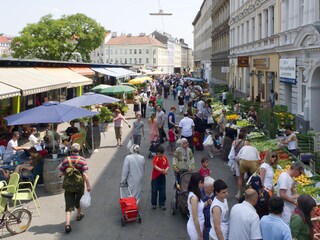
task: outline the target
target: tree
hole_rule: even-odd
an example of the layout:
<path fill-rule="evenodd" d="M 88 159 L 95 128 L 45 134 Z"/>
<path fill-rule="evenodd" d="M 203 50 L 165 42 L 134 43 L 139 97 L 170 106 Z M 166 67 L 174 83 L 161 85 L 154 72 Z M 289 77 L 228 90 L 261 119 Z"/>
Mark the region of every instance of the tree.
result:
<path fill-rule="evenodd" d="M 100 46 L 104 39 L 105 33 L 105 29 L 94 20 L 82 14 L 74 14 L 76 15 L 63 16 L 59 19 L 54 20 L 52 15 L 47 15 L 41 18 L 39 23 L 29 24 L 20 32 L 20 36 L 13 39 L 11 45 L 13 52 L 13 57 L 33 59 L 35 58 L 48 60 L 67 61 L 79 59 L 86 62 L 90 62 L 90 52 Z"/>

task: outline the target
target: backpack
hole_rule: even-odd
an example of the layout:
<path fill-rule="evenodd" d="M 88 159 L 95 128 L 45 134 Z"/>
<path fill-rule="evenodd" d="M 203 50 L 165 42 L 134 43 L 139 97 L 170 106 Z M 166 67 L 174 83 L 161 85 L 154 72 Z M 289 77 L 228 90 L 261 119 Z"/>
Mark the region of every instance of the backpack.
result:
<path fill-rule="evenodd" d="M 65 191 L 70 192 L 79 192 L 83 191 L 84 187 L 84 180 L 81 172 L 72 165 L 71 159 L 72 158 L 68 157 L 69 164 L 69 168 L 66 169 L 66 174 L 65 174 L 62 186 Z M 77 164 L 80 159 L 79 156 L 75 163 L 75 165 Z"/>

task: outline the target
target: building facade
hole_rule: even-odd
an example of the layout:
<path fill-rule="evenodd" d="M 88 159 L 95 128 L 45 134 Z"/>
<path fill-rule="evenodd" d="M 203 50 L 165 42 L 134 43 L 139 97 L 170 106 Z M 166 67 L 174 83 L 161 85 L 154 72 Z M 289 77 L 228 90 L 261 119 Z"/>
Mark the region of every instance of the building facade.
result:
<path fill-rule="evenodd" d="M 10 37 L 3 35 L 1 36 L 0 34 L 0 57 L 5 58 L 10 58 L 12 53 L 11 48 L 11 43 L 12 37 Z"/>
<path fill-rule="evenodd" d="M 320 126 L 318 123 L 320 116 L 320 110 L 317 105 L 320 100 L 320 62 L 319 58 L 320 50 L 320 29 L 319 0 L 279 0 L 281 11 L 281 30 L 279 34 L 280 38 L 280 42 L 277 51 L 280 57 L 280 93 L 279 91 L 280 104 L 288 106 L 288 110 L 297 115 L 297 127 L 299 131 L 305 131 L 310 128 L 320 131 Z"/>
<path fill-rule="evenodd" d="M 230 55 L 229 57 L 230 71 L 229 87 L 233 89 L 236 95 L 254 98 L 258 98 L 264 101 L 268 101 L 271 90 L 279 93 L 279 82 L 277 77 L 279 76 L 279 57 L 276 50 L 279 45 L 279 38 L 278 34 L 280 29 L 279 19 L 280 11 L 279 0 L 236 0 L 230 2 Z"/>
<path fill-rule="evenodd" d="M 194 33 L 194 72 L 198 77 L 202 77 L 206 79 L 210 82 L 212 81 L 211 76 L 212 69 L 211 68 L 212 43 L 211 36 L 212 26 L 211 11 L 212 13 L 213 1 L 211 0 L 204 0 L 192 24 L 194 27 L 193 35 Z"/>
<path fill-rule="evenodd" d="M 229 53 L 229 35 L 230 29 L 229 25 L 230 7 L 230 0 L 213 0 L 213 5 L 211 17 L 212 21 L 212 60 L 211 64 L 212 70 L 212 78 L 214 83 L 223 84 L 228 84 L 229 76 L 229 57 L 228 59 Z"/>

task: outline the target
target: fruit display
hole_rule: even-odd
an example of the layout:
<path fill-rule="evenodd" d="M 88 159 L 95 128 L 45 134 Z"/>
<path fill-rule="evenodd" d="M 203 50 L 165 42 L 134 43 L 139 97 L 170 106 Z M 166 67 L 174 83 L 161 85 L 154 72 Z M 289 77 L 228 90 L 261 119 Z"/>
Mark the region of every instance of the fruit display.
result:
<path fill-rule="evenodd" d="M 249 140 L 251 141 L 259 139 L 265 138 L 265 134 L 262 132 L 249 132 L 251 133 L 247 135 L 248 139 Z"/>
<path fill-rule="evenodd" d="M 287 165 L 282 169 L 277 169 L 274 173 L 273 182 L 274 184 L 277 183 L 279 177 L 281 173 L 285 171 L 286 170 L 290 169 L 291 165 Z"/>
<path fill-rule="evenodd" d="M 237 120 L 236 125 L 236 126 L 240 128 L 245 127 L 252 126 L 252 125 L 247 119 L 243 119 L 241 120 Z"/>
<path fill-rule="evenodd" d="M 311 220 L 313 220 L 314 236 L 314 238 L 315 240 L 320 239 L 320 206 L 317 206 L 312 212 L 311 216 Z"/>
<path fill-rule="evenodd" d="M 320 188 L 318 188 L 313 185 L 304 186 L 302 185 L 297 185 L 296 190 L 297 188 L 297 192 L 299 195 L 303 194 L 307 194 L 311 196 L 316 199 L 317 198 L 319 197 L 320 192 Z"/>
<path fill-rule="evenodd" d="M 306 175 L 302 174 L 298 177 L 294 178 L 295 181 L 299 183 L 299 185 L 303 185 L 302 186 L 311 184 L 311 180 L 309 178 L 308 179 Z"/>
<path fill-rule="evenodd" d="M 239 119 L 241 117 L 237 114 L 229 114 L 231 115 L 227 115 L 226 118 L 228 122 L 233 121 L 235 121 Z"/>

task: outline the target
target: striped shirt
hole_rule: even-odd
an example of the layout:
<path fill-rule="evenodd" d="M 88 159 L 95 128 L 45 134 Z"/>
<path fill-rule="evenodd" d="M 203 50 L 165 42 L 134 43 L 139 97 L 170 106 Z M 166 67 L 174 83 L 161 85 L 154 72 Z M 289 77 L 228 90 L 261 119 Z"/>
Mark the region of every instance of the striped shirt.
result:
<path fill-rule="evenodd" d="M 60 171 L 64 173 L 66 173 L 66 169 L 70 167 L 68 158 L 69 159 L 70 157 L 72 165 L 79 171 L 82 173 L 86 172 L 88 171 L 88 167 L 87 164 L 86 159 L 78 155 L 74 155 L 72 156 L 66 157 L 63 161 L 60 166 Z M 76 163 L 77 159 L 78 161 L 76 165 Z"/>

